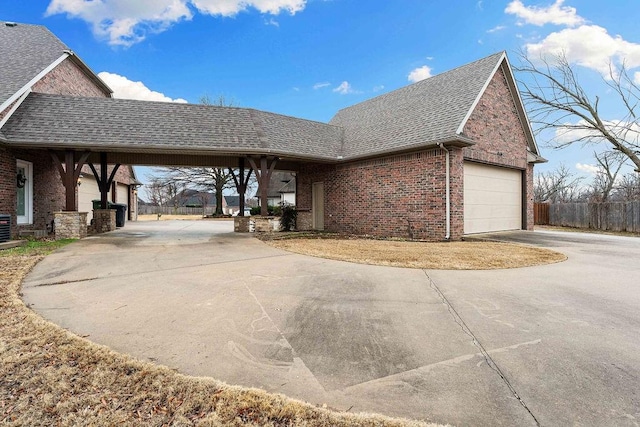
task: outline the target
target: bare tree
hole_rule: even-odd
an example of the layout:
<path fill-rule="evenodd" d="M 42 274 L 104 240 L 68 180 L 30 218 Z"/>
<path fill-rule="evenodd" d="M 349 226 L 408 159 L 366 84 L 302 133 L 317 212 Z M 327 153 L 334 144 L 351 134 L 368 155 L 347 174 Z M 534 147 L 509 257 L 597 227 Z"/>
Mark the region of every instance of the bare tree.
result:
<path fill-rule="evenodd" d="M 605 120 L 599 110 L 600 97 L 596 95 L 591 99 L 583 87 L 565 55 L 559 55 L 551 62 L 541 58 L 539 65 L 522 54 L 522 65 L 514 69 L 529 76 L 529 80 L 519 80 L 522 96 L 527 107 L 532 124 L 538 133 L 551 128 L 561 139 L 552 144 L 559 148 L 578 142 L 608 146 L 604 151 L 618 151 L 631 161 L 640 173 L 640 123 L 637 118 L 640 111 L 640 89 L 623 65 L 617 68 L 611 65 L 609 76 L 604 81 L 615 95 L 621 108 L 625 112 L 623 117 L 617 120 Z"/>
<path fill-rule="evenodd" d="M 227 98 L 224 94 L 220 94 L 215 97 L 212 97 L 207 94 L 204 94 L 199 98 L 200 104 L 207 105 L 227 107 L 236 107 L 238 104 L 234 98 Z"/>
<path fill-rule="evenodd" d="M 145 193 L 146 191 L 146 196 L 150 204 L 158 206 L 165 206 L 167 202 L 170 198 L 170 192 L 167 187 L 167 183 L 163 179 L 159 177 L 154 177 L 148 185 L 147 183 L 144 187 Z"/>
<path fill-rule="evenodd" d="M 626 160 L 621 152 L 610 152 L 601 153 L 594 153 L 594 157 L 598 164 L 598 169 L 587 192 L 587 196 L 590 201 L 603 203 L 609 201 L 610 196 L 615 184 L 619 173 Z"/>
<path fill-rule="evenodd" d="M 630 173 L 622 176 L 618 183 L 616 185 L 614 191 L 614 196 L 617 200 L 624 201 L 640 200 L 640 174 L 636 173 Z"/>
<path fill-rule="evenodd" d="M 159 168 L 158 172 L 162 174 L 162 181 L 171 182 L 184 188 L 190 188 L 202 191 L 210 191 L 214 193 L 216 198 L 216 214 L 223 214 L 223 191 L 226 189 L 235 188 L 232 175 L 227 168 L 211 167 L 197 167 L 193 168 L 177 167 L 167 167 L 165 168 Z"/>
<path fill-rule="evenodd" d="M 581 184 L 583 177 L 575 176 L 565 165 L 561 165 L 554 170 L 535 174 L 534 181 L 534 200 L 537 202 L 542 202 L 563 203 L 576 201 L 581 198 L 582 189 Z"/>

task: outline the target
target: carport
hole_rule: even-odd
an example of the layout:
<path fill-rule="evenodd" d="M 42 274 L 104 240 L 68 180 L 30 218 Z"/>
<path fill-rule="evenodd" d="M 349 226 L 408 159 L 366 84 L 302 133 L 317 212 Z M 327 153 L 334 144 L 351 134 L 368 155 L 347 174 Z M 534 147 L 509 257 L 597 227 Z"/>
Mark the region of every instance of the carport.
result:
<path fill-rule="evenodd" d="M 73 97 L 35 93 L 29 93 L 2 129 L 12 149 L 47 150 L 56 165 L 65 188 L 65 212 L 76 212 L 77 200 L 76 185 L 83 165 L 88 164 L 93 172 L 101 194 L 102 209 L 107 208 L 107 194 L 119 164 L 224 167 L 232 172 L 237 192 L 240 196 L 240 216 L 244 211 L 244 201 L 248 181 L 252 173 L 256 175 L 262 200 L 266 200 L 270 178 L 274 170 L 298 171 L 301 162 L 332 163 L 337 161 L 333 153 L 340 144 L 341 132 L 338 127 L 251 109 L 201 105 L 152 102 L 106 98 Z M 107 164 L 116 166 L 108 177 Z M 267 216 L 267 207 L 264 203 L 260 214 Z M 94 165 L 101 165 L 99 174 Z"/>

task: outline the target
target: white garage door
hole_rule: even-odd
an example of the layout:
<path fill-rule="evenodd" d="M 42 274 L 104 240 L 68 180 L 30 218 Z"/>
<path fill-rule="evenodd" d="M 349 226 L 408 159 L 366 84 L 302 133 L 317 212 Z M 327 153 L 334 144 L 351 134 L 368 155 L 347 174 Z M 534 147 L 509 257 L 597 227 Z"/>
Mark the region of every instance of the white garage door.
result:
<path fill-rule="evenodd" d="M 464 169 L 464 233 L 467 234 L 496 231 L 522 229 L 522 171 L 485 165 L 475 163 L 465 162 Z"/>
<path fill-rule="evenodd" d="M 87 212 L 87 223 L 89 223 L 93 217 L 93 209 L 92 200 L 99 200 L 101 196 L 97 183 L 93 177 L 84 176 L 80 180 L 80 185 L 78 188 L 78 212 Z"/>

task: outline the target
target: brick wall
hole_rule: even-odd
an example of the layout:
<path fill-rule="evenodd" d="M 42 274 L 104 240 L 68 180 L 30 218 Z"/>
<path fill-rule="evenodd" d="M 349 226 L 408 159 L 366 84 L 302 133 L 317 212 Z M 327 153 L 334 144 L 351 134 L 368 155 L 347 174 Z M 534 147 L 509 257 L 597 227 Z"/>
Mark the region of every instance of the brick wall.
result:
<path fill-rule="evenodd" d="M 445 240 L 445 152 L 441 148 L 414 153 L 337 165 L 304 164 L 298 174 L 297 208 L 301 210 L 312 209 L 312 183 L 323 182 L 325 194 L 325 229 L 334 232 L 431 240 Z M 462 150 L 451 150 L 452 239 L 459 239 L 462 235 Z"/>
<path fill-rule="evenodd" d="M 0 113 L 0 120 L 2 120 L 11 109 L 16 104 L 17 100 L 10 104 L 9 105 L 9 106 L 2 111 Z"/>
<path fill-rule="evenodd" d="M 527 140 L 517 112 L 515 104 L 503 72 L 500 68 L 494 76 L 465 126 L 462 134 L 477 142 L 476 145 L 464 149 L 464 158 L 481 162 L 515 168 L 522 170 L 527 169 Z"/>
<path fill-rule="evenodd" d="M 0 147 L 0 214 L 11 214 L 12 231 L 15 229 L 16 213 L 16 160 L 11 152 L 4 148 Z"/>
<path fill-rule="evenodd" d="M 35 84 L 32 89 L 35 92 L 73 96 L 96 97 L 107 97 L 106 93 L 93 82 L 71 59 L 67 58 Z"/>
<path fill-rule="evenodd" d="M 522 225 L 528 230 L 534 230 L 534 193 L 533 189 L 534 173 L 534 164 L 529 164 L 527 168 L 525 176 L 526 184 L 526 224 Z"/>

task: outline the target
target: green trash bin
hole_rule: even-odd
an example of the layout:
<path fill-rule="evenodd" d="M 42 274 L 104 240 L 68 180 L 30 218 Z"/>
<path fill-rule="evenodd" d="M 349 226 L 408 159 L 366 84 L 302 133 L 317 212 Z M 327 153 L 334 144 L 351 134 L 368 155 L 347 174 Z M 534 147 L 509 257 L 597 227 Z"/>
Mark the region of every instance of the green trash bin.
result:
<path fill-rule="evenodd" d="M 99 209 L 101 209 L 101 200 L 92 200 L 93 208 L 94 210 Z M 107 209 L 115 209 L 114 205 L 115 204 L 107 200 Z"/>

